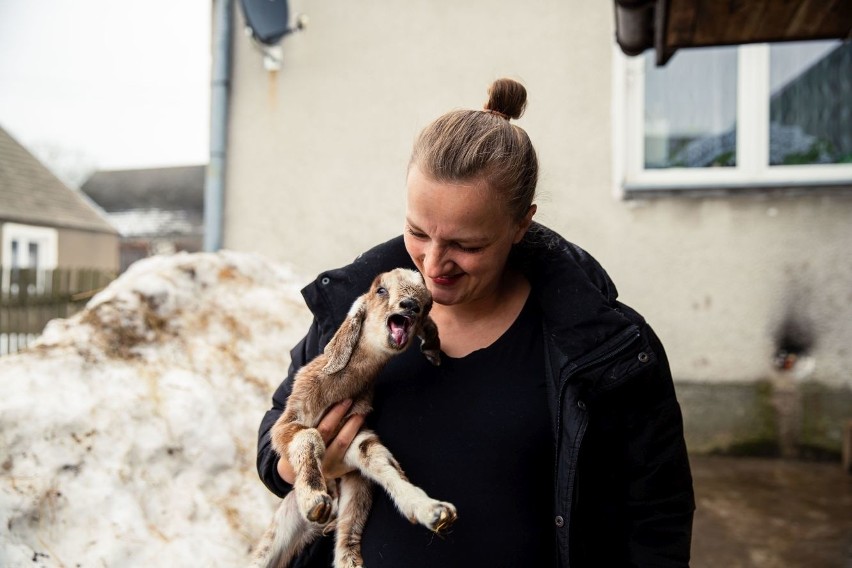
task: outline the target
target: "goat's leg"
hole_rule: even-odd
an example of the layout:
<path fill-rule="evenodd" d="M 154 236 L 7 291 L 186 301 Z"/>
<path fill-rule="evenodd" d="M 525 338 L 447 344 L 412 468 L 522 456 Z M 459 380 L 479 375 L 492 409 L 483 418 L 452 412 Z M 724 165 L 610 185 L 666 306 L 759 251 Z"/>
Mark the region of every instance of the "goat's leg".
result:
<path fill-rule="evenodd" d="M 294 434 L 287 447 L 288 458 L 295 471 L 294 489 L 300 512 L 307 520 L 320 524 L 327 523 L 333 511 L 333 501 L 328 492 L 328 488 L 321 470 L 321 465 L 325 450 L 325 445 L 319 432 L 314 428 L 303 428 Z"/>
<path fill-rule="evenodd" d="M 356 471 L 346 475 L 341 479 L 335 550 L 334 568 L 363 568 L 363 560 L 361 554 L 361 539 L 372 501 L 372 491 L 371 482 Z"/>
<path fill-rule="evenodd" d="M 317 538 L 322 532 L 322 528 L 318 525 L 308 522 L 298 510 L 295 494 L 291 492 L 282 501 L 275 513 L 272 522 L 256 547 L 253 556 L 250 568 L 282 568 L 288 566 L 293 558 L 308 544 Z"/>
<path fill-rule="evenodd" d="M 457 518 L 456 509 L 452 504 L 435 500 L 430 497 L 421 489 L 413 484 L 407 479 L 400 466 L 387 448 L 383 446 L 374 432 L 363 429 L 355 438 L 344 456 L 345 463 L 356 468 L 366 477 L 375 482 L 386 491 L 400 512 L 413 523 L 417 522 L 438 534 L 450 526 Z"/>

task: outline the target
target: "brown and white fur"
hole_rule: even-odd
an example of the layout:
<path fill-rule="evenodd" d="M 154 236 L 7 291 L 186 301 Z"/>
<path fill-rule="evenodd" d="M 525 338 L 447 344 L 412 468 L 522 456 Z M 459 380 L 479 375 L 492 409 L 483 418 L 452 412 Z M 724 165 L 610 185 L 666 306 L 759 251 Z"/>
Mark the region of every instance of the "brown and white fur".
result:
<path fill-rule="evenodd" d="M 293 388 L 285 409 L 270 431 L 272 447 L 293 466 L 295 473 L 294 489 L 285 497 L 255 552 L 252 568 L 285 567 L 300 550 L 322 533 L 336 529 L 334 568 L 354 568 L 364 566 L 360 551 L 361 534 L 371 505 L 371 480 L 384 489 L 404 516 L 439 534 L 456 520 L 456 509 L 452 504 L 433 500 L 421 489 L 409 482 L 397 462 L 372 431 L 361 429 L 344 455 L 344 463 L 356 469 L 339 480 L 339 499 L 335 503 L 335 481 L 325 480 L 321 468 L 325 445 L 316 427 L 327 410 L 340 401 L 352 399 L 350 414 L 365 414 L 371 410 L 374 379 L 390 358 L 408 348 L 415 336 L 422 338 L 421 351 L 436 366 L 440 361 L 437 327 L 429 316 L 432 300 L 420 274 L 414 270 L 397 269 L 377 276 L 369 291 L 354 302 L 345 320 L 322 353 L 302 368 L 295 376 Z M 336 527 L 334 521 L 335 505 L 337 510 Z"/>

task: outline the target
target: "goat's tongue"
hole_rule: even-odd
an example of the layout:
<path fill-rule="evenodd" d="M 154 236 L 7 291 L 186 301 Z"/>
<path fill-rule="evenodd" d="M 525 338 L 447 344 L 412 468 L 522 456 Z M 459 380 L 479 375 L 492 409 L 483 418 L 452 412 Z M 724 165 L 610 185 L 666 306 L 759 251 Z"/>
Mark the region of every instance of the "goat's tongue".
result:
<path fill-rule="evenodd" d="M 398 347 L 404 345 L 407 340 L 407 322 L 398 321 L 394 318 L 389 323 L 389 327 L 393 340 Z"/>

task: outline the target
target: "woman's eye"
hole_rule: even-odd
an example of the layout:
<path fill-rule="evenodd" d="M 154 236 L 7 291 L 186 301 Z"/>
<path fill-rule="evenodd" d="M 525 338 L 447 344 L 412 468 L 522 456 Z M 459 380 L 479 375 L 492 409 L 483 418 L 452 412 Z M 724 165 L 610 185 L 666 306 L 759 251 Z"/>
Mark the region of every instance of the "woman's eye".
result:
<path fill-rule="evenodd" d="M 383 296 L 387 295 L 387 290 L 383 287 L 379 287 L 376 292 L 378 295 Z"/>
<path fill-rule="evenodd" d="M 482 250 L 482 247 L 466 247 L 459 245 L 457 245 L 459 250 L 466 253 L 474 253 L 478 252 Z"/>

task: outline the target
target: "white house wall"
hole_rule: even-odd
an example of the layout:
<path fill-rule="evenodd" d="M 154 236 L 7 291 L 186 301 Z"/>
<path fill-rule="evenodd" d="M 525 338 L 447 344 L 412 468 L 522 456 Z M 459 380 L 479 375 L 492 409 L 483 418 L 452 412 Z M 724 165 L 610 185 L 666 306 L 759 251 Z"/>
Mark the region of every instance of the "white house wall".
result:
<path fill-rule="evenodd" d="M 529 92 L 527 114 L 518 122 L 534 139 L 541 165 L 537 218 L 588 250 L 609 270 L 625 302 L 642 312 L 662 337 L 689 416 L 694 392 L 708 384 L 734 389 L 717 406 L 754 419 L 758 407 L 784 420 L 773 396 L 779 384 L 833 388 L 831 398 L 848 396 L 852 385 L 852 253 L 852 201 L 848 190 L 801 195 L 758 193 L 735 197 L 677 197 L 625 200 L 616 195 L 614 156 L 619 149 L 617 106 L 612 2 L 471 0 L 388 1 L 291 1 L 291 11 L 309 14 L 309 28 L 283 40 L 281 71 L 265 71 L 262 54 L 243 33 L 240 13 L 235 35 L 224 236 L 225 248 L 256 251 L 291 263 L 308 276 L 349 262 L 361 251 L 401 232 L 404 212 L 404 177 L 412 140 L 420 128 L 445 111 L 458 107 L 481 108 L 489 82 L 502 75 L 522 80 Z M 773 362 L 784 321 L 793 332 L 810 337 L 806 366 L 800 365 L 796 377 L 776 371 Z M 746 405 L 736 388 L 769 384 L 769 396 Z M 832 447 L 839 431 L 831 421 L 819 443 Z M 711 432 L 701 439 L 707 447 L 733 440 Z M 692 416 L 716 411 L 694 407 Z"/>

